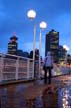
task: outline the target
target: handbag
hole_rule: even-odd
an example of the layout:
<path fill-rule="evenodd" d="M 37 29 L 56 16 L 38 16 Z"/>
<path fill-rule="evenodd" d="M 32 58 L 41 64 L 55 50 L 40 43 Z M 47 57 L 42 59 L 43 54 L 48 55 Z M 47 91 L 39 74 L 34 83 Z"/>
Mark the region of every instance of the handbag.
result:
<path fill-rule="evenodd" d="M 51 66 L 51 69 L 53 69 L 53 66 Z"/>

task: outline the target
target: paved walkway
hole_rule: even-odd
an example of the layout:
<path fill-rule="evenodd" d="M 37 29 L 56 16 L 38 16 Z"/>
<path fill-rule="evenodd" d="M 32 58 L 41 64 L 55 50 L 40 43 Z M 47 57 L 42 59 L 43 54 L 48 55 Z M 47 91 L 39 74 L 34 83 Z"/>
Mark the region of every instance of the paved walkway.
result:
<path fill-rule="evenodd" d="M 57 92 L 58 88 L 66 86 L 67 84 L 71 84 L 71 76 L 69 75 L 64 75 L 66 76 L 61 76 L 52 78 L 52 83 L 51 85 L 45 84 L 47 85 L 43 84 L 43 80 L 39 80 L 32 82 L 25 83 L 19 84 L 21 83 L 17 84 L 14 84 L 3 86 L 0 88 L 0 100 L 1 108 L 25 108 L 24 105 L 23 99 L 24 100 L 26 101 L 26 108 L 35 108 L 36 105 L 35 104 L 36 99 L 39 97 L 43 98 L 42 99 L 43 104 L 43 108 L 58 108 L 57 100 L 58 96 Z M 4 103 L 3 98 L 7 98 L 6 99 Z M 22 101 L 22 102 L 20 105 L 19 102 Z M 38 106 L 37 108 L 39 108 Z M 20 99 L 22 100 L 19 100 Z M 39 104 L 40 106 L 40 103 Z"/>
<path fill-rule="evenodd" d="M 26 91 L 25 89 L 24 96 L 24 97 L 27 101 L 28 99 L 30 103 L 30 100 L 33 102 L 28 104 L 30 104 L 34 103 L 34 100 L 39 96 L 45 97 L 43 99 L 45 105 L 43 105 L 47 108 L 48 108 L 48 105 L 50 107 L 57 108 L 57 90 L 58 88 L 66 86 L 66 84 L 71 84 L 71 76 L 67 75 L 65 76 L 63 76 L 52 78 L 52 84 L 50 85 L 46 84 L 46 85 L 42 83 L 44 82 L 40 81 L 36 81 L 34 85 L 29 87 Z M 44 100 L 46 100 L 49 95 L 50 99 L 47 100 L 50 100 L 53 96 L 52 102 L 51 100 L 49 105 L 49 101 L 47 102 Z M 48 103 L 47 105 L 45 104 Z M 30 94 L 29 92 L 30 90 Z M 55 99 L 54 97 L 55 95 Z M 30 108 L 29 106 L 28 108 Z M 46 96 L 47 94 L 47 97 Z M 55 104 L 52 104 L 53 103 Z"/>

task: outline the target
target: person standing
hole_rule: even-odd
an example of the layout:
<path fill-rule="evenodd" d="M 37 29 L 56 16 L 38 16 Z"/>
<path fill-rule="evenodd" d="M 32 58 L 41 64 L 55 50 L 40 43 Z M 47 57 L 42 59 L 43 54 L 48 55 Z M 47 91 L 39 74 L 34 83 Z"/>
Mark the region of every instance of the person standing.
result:
<path fill-rule="evenodd" d="M 46 85 L 47 81 L 47 70 L 49 74 L 48 79 L 48 83 L 51 84 L 51 71 L 53 68 L 53 58 L 50 51 L 46 53 L 48 54 L 47 55 L 44 59 L 43 65 L 44 75 L 44 82 Z"/>

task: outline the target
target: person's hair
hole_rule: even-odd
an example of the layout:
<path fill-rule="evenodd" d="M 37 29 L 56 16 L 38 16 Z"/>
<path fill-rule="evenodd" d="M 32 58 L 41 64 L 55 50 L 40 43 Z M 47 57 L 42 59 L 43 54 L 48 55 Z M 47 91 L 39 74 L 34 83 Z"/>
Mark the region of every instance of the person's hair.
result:
<path fill-rule="evenodd" d="M 51 52 L 49 51 L 48 50 L 47 55 L 51 55 Z"/>

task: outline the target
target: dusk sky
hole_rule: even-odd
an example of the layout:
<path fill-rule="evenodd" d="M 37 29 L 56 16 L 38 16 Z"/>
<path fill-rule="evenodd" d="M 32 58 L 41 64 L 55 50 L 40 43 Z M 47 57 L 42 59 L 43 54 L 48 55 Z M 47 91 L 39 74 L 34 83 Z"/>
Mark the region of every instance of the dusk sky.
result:
<path fill-rule="evenodd" d="M 36 48 L 39 48 L 39 35 L 40 31 L 39 24 L 41 21 L 45 21 L 47 23 L 47 27 L 42 33 L 42 54 L 44 57 L 45 53 L 45 37 L 46 33 L 47 33 L 52 29 L 54 29 L 59 32 L 59 44 L 62 45 L 66 44 L 69 48 L 69 53 L 71 53 L 71 0 L 0 0 L 0 38 L 0 52 L 2 52 L 7 53 L 7 49 L 9 40 L 11 36 L 12 36 L 15 31 L 18 38 L 18 49 L 22 49 L 21 50 L 30 52 L 32 50 L 33 46 L 33 26 L 35 22 L 37 28 L 36 35 Z M 27 18 L 27 11 L 29 10 L 31 9 L 35 10 L 37 15 L 36 16 L 35 20 L 31 21 Z"/>

